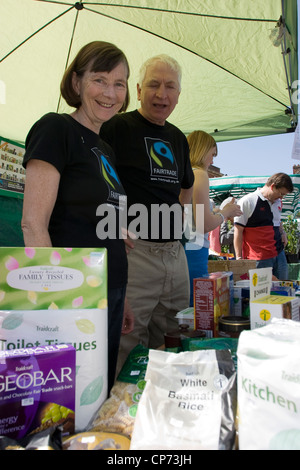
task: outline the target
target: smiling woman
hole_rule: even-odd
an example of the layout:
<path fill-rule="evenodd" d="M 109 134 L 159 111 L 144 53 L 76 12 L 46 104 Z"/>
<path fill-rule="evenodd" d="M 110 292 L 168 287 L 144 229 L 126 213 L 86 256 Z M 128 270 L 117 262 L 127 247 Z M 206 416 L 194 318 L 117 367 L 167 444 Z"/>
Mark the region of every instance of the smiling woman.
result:
<path fill-rule="evenodd" d="M 80 123 L 98 134 L 100 130 L 102 123 L 108 120 L 118 112 L 126 110 L 129 102 L 128 82 L 129 74 L 129 66 L 125 55 L 120 51 L 109 43 L 100 42 L 93 42 L 84 47 L 70 65 L 66 71 L 61 83 L 61 92 L 63 97 L 69 105 L 77 109 L 70 115 Z"/>
<path fill-rule="evenodd" d="M 120 209 L 120 201 L 125 194 L 122 184 L 116 186 L 106 175 L 115 175 L 114 181 L 118 179 L 114 164 L 114 156 L 110 147 L 100 138 L 99 133 L 102 124 L 120 111 L 126 110 L 129 100 L 127 82 L 129 75 L 129 68 L 127 60 L 123 52 L 111 43 L 96 41 L 85 45 L 79 52 L 64 74 L 61 84 L 61 92 L 63 97 L 70 106 L 77 109 L 70 114 L 48 113 L 32 126 L 26 140 L 26 150 L 23 163 L 26 168 L 26 182 L 24 196 L 22 227 L 26 247 L 84 247 L 89 248 L 106 247 L 108 255 L 108 329 L 109 391 L 113 383 L 118 350 L 122 325 L 127 274 L 127 260 L 124 241 L 118 238 L 101 240 L 97 237 L 96 228 L 100 218 L 96 208 L 101 205 L 106 205 L 118 213 Z M 127 318 L 128 332 L 132 321 Z"/>
<path fill-rule="evenodd" d="M 81 101 L 81 106 L 70 115 L 76 120 L 96 133 L 100 132 L 101 125 L 115 115 L 123 106 L 127 92 L 127 79 L 128 71 L 125 64 L 121 63 L 110 72 L 96 72 L 86 71 L 82 77 L 74 71 L 72 78 L 73 88 L 77 93 Z"/>
<path fill-rule="evenodd" d="M 109 73 L 119 65 L 124 64 L 126 73 L 125 74 L 125 80 L 127 91 L 126 96 L 120 111 L 124 111 L 127 109 L 129 102 L 129 93 L 127 83 L 129 76 L 129 65 L 126 57 L 123 52 L 111 44 L 101 41 L 95 41 L 84 46 L 67 69 L 62 79 L 60 88 L 62 96 L 69 105 L 70 106 L 78 109 L 82 105 L 80 95 L 74 90 L 73 83 L 74 72 L 78 78 L 82 78 L 86 72 L 96 73 L 103 72 Z"/>

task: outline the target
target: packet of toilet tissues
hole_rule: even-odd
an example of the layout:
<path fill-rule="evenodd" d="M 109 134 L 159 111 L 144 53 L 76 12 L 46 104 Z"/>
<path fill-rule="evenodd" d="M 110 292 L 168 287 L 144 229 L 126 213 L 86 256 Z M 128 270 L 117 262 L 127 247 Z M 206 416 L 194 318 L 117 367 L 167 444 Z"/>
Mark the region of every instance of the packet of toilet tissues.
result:
<path fill-rule="evenodd" d="M 107 281 L 106 250 L 101 248 L 96 249 L 78 248 L 67 249 L 61 248 L 9 248 L 0 248 L 0 349 L 7 350 L 64 344 L 71 344 L 76 350 L 76 385 L 75 430 L 84 430 L 93 415 L 106 398 L 107 392 Z"/>

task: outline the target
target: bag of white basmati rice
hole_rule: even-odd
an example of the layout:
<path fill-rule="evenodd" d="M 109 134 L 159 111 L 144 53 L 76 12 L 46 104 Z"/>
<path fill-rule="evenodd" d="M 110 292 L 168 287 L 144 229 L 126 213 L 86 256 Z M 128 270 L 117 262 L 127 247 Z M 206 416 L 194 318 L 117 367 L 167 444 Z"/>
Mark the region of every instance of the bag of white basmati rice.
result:
<path fill-rule="evenodd" d="M 161 449 L 168 450 L 180 449 L 225 450 L 233 450 L 235 443 L 236 387 L 236 371 L 229 350 L 204 350 L 175 353 L 156 350 L 149 350 L 149 361 L 145 377 L 146 385 L 139 403 L 131 443 L 131 450 Z"/>

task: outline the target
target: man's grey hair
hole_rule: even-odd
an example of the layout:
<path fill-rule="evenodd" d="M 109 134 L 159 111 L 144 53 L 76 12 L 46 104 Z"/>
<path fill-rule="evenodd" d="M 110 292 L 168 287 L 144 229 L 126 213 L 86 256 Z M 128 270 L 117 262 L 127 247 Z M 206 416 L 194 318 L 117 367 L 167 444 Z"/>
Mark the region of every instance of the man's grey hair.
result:
<path fill-rule="evenodd" d="M 150 58 L 143 63 L 140 69 L 139 76 L 139 85 L 141 86 L 144 80 L 146 74 L 147 68 L 157 62 L 161 62 L 170 66 L 172 70 L 176 72 L 177 75 L 180 88 L 181 90 L 181 85 L 182 71 L 181 67 L 177 61 L 173 58 L 165 54 L 161 54 Z"/>

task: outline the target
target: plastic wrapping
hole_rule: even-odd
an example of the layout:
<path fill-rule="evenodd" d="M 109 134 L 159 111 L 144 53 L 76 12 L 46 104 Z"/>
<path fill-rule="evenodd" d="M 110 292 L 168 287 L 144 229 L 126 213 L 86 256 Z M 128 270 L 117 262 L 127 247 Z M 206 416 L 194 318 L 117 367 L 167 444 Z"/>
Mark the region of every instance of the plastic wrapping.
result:
<path fill-rule="evenodd" d="M 236 387 L 236 371 L 229 350 L 204 350 L 191 352 L 171 353 L 154 350 L 149 351 L 149 362 L 146 374 L 146 386 L 139 403 L 131 444 L 131 450 L 163 449 L 168 450 L 178 449 L 201 450 L 232 450 L 235 445 Z"/>
<path fill-rule="evenodd" d="M 283 319 L 274 319 L 271 323 L 264 327 L 242 332 L 239 339 L 238 350 L 238 391 L 239 413 L 239 450 L 300 450 L 300 376 L 299 372 L 300 350 L 300 323 Z"/>

